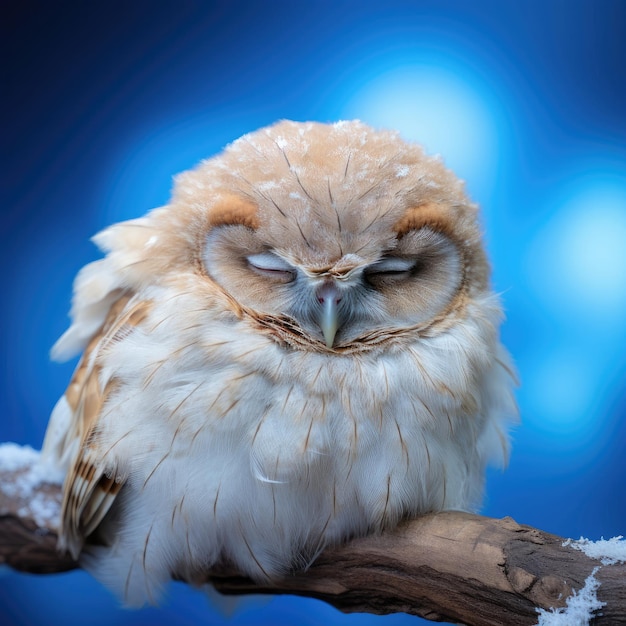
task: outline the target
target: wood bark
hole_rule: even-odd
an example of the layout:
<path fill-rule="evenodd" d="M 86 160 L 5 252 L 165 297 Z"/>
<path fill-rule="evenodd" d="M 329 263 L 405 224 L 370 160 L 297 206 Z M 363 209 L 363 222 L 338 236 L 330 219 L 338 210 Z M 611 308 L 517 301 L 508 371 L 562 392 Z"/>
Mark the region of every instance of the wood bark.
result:
<path fill-rule="evenodd" d="M 563 538 L 517 523 L 512 518 L 495 519 L 459 512 L 443 512 L 421 516 L 381 535 L 360 538 L 324 551 L 308 570 L 262 585 L 240 576 L 226 567 L 207 573 L 207 578 L 220 592 L 230 594 L 262 593 L 303 595 L 321 599 L 346 612 L 368 612 L 381 614 L 403 612 L 433 620 L 480 626 L 537 624 L 537 608 L 565 607 L 567 598 L 584 586 L 587 579 L 597 567 L 596 579 L 601 583 L 596 596 L 606 604 L 591 622 L 598 625 L 626 624 L 626 564 L 604 565 L 568 545 Z M 56 532 L 52 523 L 37 523 L 28 512 L 28 502 L 18 495 L 7 496 L 0 488 L 0 561 L 18 570 L 36 573 L 60 572 L 75 568 L 78 564 L 56 550 Z M 42 484 L 37 494 L 52 506 L 60 505 L 60 487 Z M 0 484 L 9 484 L 16 479 L 16 472 L 0 472 Z"/>

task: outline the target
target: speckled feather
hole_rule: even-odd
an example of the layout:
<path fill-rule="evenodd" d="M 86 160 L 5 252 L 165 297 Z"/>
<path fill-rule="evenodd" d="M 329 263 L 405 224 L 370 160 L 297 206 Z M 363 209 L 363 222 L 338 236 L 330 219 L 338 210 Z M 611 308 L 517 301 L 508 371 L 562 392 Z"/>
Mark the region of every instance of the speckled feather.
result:
<path fill-rule="evenodd" d="M 167 581 L 178 574 L 190 579 L 223 560 L 234 564 L 255 579 L 278 577 L 293 568 L 306 567 L 326 545 L 391 526 L 403 518 L 445 508 L 472 509 L 480 504 L 486 462 L 505 462 L 508 454 L 507 424 L 515 418 L 512 366 L 498 338 L 501 309 L 489 286 L 489 271 L 477 222 L 477 207 L 466 198 L 462 183 L 437 160 L 390 132 L 377 132 L 358 122 L 325 124 L 283 122 L 238 139 L 220 155 L 177 177 L 171 203 L 139 219 L 112 226 L 94 239 L 107 256 L 85 267 L 77 277 L 71 326 L 52 350 L 57 359 L 84 351 L 76 373 L 52 414 L 44 445 L 44 457 L 67 469 L 60 547 L 80 556 L 82 564 L 132 606 L 157 601 Z"/>

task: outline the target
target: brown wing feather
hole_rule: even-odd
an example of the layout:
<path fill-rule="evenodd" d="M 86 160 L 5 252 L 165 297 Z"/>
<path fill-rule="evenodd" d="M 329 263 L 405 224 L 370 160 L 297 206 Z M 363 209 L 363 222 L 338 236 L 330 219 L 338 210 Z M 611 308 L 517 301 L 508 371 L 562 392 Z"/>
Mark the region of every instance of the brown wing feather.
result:
<path fill-rule="evenodd" d="M 67 437 L 80 440 L 80 448 L 65 481 L 60 540 L 59 545 L 77 558 L 87 537 L 95 530 L 110 508 L 123 484 L 118 468 L 104 463 L 97 445 L 98 420 L 105 402 L 117 385 L 115 379 L 103 381 L 98 357 L 107 346 L 127 335 L 145 319 L 151 308 L 151 302 L 138 300 L 131 294 L 124 294 L 113 304 L 101 329 L 96 333 L 87 346 L 65 393 L 72 415 L 72 422 Z"/>

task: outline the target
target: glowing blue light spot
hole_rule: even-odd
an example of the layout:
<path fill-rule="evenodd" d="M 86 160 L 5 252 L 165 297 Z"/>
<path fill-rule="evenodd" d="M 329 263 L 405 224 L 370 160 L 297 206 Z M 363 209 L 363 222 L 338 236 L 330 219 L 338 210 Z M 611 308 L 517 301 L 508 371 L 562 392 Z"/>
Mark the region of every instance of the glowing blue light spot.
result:
<path fill-rule="evenodd" d="M 404 138 L 423 144 L 429 154 L 441 154 L 448 166 L 464 179 L 472 181 L 473 186 L 484 184 L 490 185 L 497 167 L 499 137 L 495 121 L 498 116 L 490 95 L 471 83 L 469 75 L 439 66 L 422 66 L 417 65 L 396 68 L 374 76 L 355 92 L 342 111 L 342 116 L 346 118 L 357 118 L 373 126 L 398 130 Z"/>
<path fill-rule="evenodd" d="M 569 289 L 573 295 L 578 296 L 583 306 L 604 309 L 610 308 L 617 313 L 623 310 L 626 300 L 626 201 L 620 209 L 613 203 L 600 196 L 583 200 L 583 206 L 571 215 L 568 223 L 564 225 L 564 230 L 558 250 L 561 276 L 564 288 Z"/>
<path fill-rule="evenodd" d="M 522 375 L 525 388 L 523 393 L 527 403 L 526 418 L 536 429 L 558 434 L 560 439 L 580 449 L 599 444 L 606 417 L 610 412 L 606 400 L 607 385 L 618 376 L 626 335 L 626 180 L 609 172 L 585 172 L 581 175 L 573 175 L 570 183 L 561 188 L 557 199 L 546 198 L 546 212 L 554 215 L 529 246 L 525 264 L 529 291 L 529 301 L 540 313 L 537 318 L 545 324 L 536 330 L 537 348 L 527 354 L 527 362 Z"/>
<path fill-rule="evenodd" d="M 626 184 L 601 179 L 584 181 L 573 190 L 562 202 L 555 216 L 538 236 L 535 244 L 529 249 L 530 269 L 529 279 L 536 293 L 550 310 L 561 310 L 563 317 L 578 322 L 583 318 L 616 327 L 623 326 L 626 318 Z"/>

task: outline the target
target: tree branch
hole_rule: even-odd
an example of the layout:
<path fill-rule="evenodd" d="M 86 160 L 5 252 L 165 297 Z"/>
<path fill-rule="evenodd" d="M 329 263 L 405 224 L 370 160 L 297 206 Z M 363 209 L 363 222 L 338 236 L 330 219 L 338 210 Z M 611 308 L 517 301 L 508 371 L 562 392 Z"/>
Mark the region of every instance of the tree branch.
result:
<path fill-rule="evenodd" d="M 259 585 L 225 568 L 207 574 L 207 578 L 220 592 L 230 594 L 263 593 L 277 594 L 286 593 L 320 598 L 345 612 L 362 611 L 382 614 L 404 612 L 435 621 L 449 621 L 478 626 L 513 624 L 518 625 L 537 624 L 537 606 L 546 609 L 564 607 L 568 598 L 583 587 L 587 578 L 599 567 L 595 576 L 600 583 L 597 598 L 606 604 L 592 622 L 597 625 L 626 623 L 626 564 L 605 565 L 564 542 L 562 538 L 517 523 L 511 518 L 495 519 L 459 512 L 444 512 L 422 516 L 382 535 L 363 538 L 326 550 L 308 570 L 265 585 Z M 26 495 L 10 487 L 18 484 L 28 467 L 15 470 L 0 470 L 0 562 L 19 570 L 40 573 L 59 572 L 78 567 L 69 557 L 57 554 L 54 517 L 33 514 L 32 503 L 37 500 L 36 511 L 58 511 L 60 506 L 60 486 L 41 484 L 35 492 Z"/>

